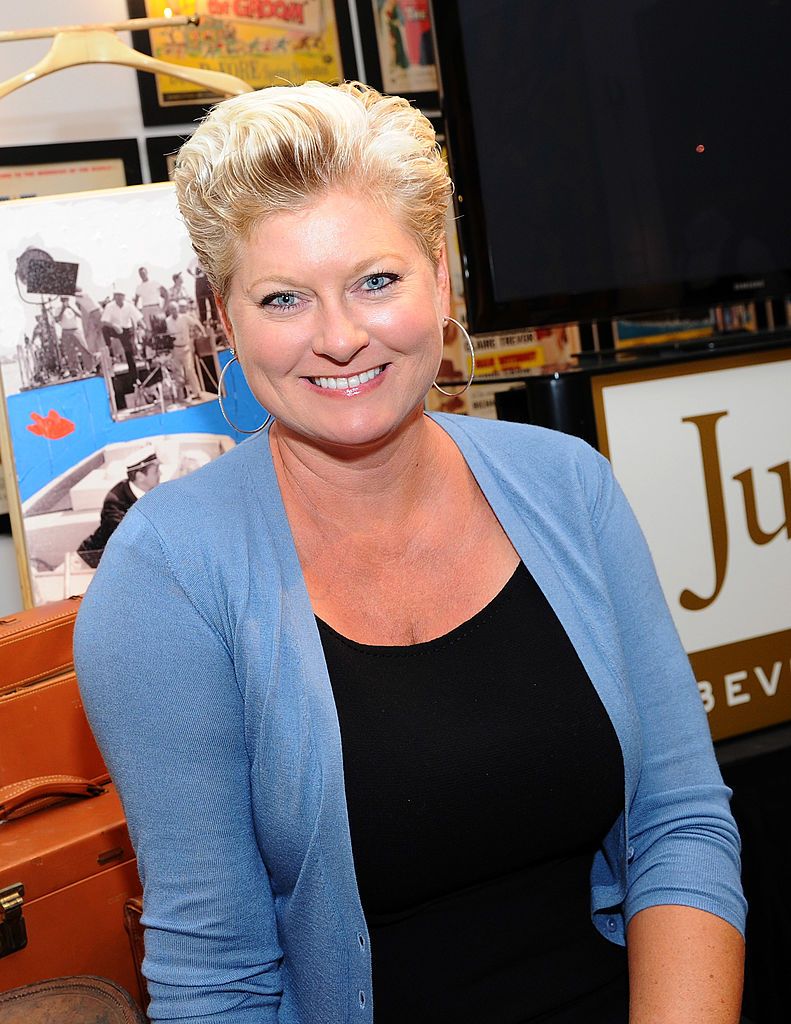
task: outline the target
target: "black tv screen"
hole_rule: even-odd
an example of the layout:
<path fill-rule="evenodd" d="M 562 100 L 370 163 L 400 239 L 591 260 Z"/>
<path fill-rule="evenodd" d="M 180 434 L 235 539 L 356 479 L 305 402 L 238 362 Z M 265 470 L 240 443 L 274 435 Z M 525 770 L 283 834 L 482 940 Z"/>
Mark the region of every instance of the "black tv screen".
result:
<path fill-rule="evenodd" d="M 791 135 L 788 126 L 791 85 L 791 0 L 486 0 L 442 0 L 433 6 L 451 170 L 455 181 L 470 323 L 476 332 L 652 312 L 696 313 L 715 303 L 786 294 L 791 290 Z"/>

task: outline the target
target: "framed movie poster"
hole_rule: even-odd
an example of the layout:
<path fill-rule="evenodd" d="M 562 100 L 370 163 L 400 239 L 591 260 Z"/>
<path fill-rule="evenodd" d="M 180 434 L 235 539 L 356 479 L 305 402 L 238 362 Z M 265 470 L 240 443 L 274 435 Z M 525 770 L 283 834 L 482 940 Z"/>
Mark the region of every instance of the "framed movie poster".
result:
<path fill-rule="evenodd" d="M 216 400 L 221 369 L 230 358 L 213 297 L 178 214 L 173 185 L 166 183 L 0 203 L 0 232 L 4 241 L 0 264 L 0 450 L 24 602 L 29 607 L 85 592 L 110 533 L 135 498 L 155 484 L 195 470 L 243 439 L 224 420 Z M 254 429 L 265 417 L 236 368 L 227 374 L 225 406 L 231 419 L 244 429 Z"/>
<path fill-rule="evenodd" d="M 177 155 L 181 146 L 188 136 L 155 136 L 146 138 L 146 147 L 151 178 L 152 182 L 160 182 L 172 180 Z"/>
<path fill-rule="evenodd" d="M 136 49 L 169 62 L 219 71 L 238 77 L 256 89 L 279 83 L 297 84 L 310 79 L 326 82 L 358 77 L 347 0 L 302 0 L 286 4 L 269 0 L 199 0 L 128 0 L 129 17 L 163 17 L 168 9 L 173 15 L 200 16 L 199 25 L 175 26 L 132 33 Z M 138 73 L 144 125 L 181 124 L 201 118 L 207 108 L 223 97 L 175 77 Z"/>
<path fill-rule="evenodd" d="M 113 139 L 1 148 L 0 153 L 0 201 L 142 184 L 142 178 L 137 139 Z"/>
<path fill-rule="evenodd" d="M 439 109 L 437 68 L 435 64 L 430 0 L 356 0 L 360 30 L 364 48 L 367 82 L 384 93 L 405 96 L 423 109 Z"/>

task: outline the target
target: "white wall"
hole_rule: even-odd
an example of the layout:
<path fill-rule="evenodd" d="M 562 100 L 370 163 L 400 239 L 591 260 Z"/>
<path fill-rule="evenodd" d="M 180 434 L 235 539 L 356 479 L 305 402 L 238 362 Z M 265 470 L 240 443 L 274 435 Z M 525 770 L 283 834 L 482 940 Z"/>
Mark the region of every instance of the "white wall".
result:
<path fill-rule="evenodd" d="M 0 101 L 0 146 L 20 146 L 46 143 L 135 137 L 140 141 L 141 161 L 147 181 L 144 137 L 154 135 L 173 135 L 189 129 L 189 125 L 170 125 L 160 128 L 143 128 L 136 74 L 133 69 L 112 65 L 86 65 L 60 71 L 24 86 Z M 75 24 L 108 23 L 127 20 L 129 16 L 125 0 L 0 0 L 0 30 L 7 30 Z M 0 82 L 28 69 L 45 55 L 52 41 L 42 39 L 0 43 Z M 130 33 L 118 33 L 121 39 L 131 44 Z"/>

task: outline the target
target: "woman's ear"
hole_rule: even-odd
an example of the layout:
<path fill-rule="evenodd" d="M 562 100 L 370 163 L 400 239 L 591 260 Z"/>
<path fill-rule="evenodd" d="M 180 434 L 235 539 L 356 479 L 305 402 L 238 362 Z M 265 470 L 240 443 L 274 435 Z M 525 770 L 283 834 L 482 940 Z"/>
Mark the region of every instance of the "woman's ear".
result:
<path fill-rule="evenodd" d="M 219 317 L 230 347 L 234 349 L 233 331 L 226 304 L 221 296 L 216 290 L 212 289 L 213 290 Z"/>
<path fill-rule="evenodd" d="M 449 316 L 451 311 L 451 297 L 450 276 L 447 255 L 447 249 L 444 243 L 437 262 L 436 275 L 442 313 L 444 317 Z"/>

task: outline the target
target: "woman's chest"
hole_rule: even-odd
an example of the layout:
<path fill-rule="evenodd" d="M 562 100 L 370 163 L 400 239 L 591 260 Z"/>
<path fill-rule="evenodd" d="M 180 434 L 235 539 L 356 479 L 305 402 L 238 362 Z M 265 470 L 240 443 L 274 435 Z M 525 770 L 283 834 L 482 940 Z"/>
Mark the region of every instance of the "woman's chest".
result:
<path fill-rule="evenodd" d="M 300 553 L 306 585 L 314 613 L 343 635 L 361 643 L 385 645 L 416 644 L 447 633 L 476 614 L 502 589 L 520 560 L 505 532 L 488 509 L 471 511 L 467 521 L 434 526 L 422 535 L 406 530 L 386 536 L 377 534 L 345 539 L 342 543 L 329 545 L 307 544 Z"/>

